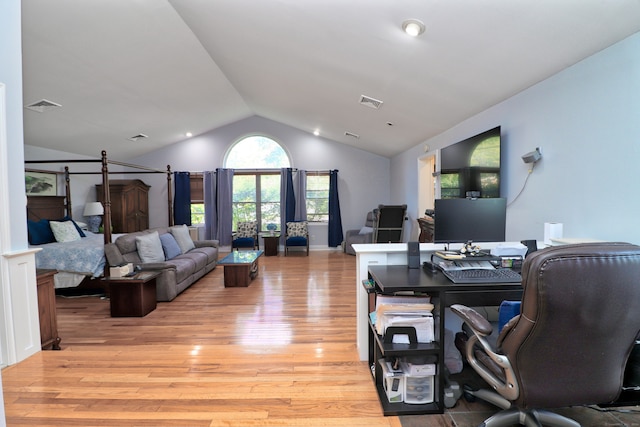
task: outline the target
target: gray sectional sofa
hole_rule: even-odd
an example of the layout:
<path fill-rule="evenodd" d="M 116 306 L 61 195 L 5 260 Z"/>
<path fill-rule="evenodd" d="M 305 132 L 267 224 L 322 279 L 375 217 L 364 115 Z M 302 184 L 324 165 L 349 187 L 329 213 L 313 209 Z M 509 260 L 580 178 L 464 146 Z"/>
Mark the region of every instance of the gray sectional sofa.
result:
<path fill-rule="evenodd" d="M 107 261 L 110 266 L 116 266 L 131 262 L 138 270 L 159 270 L 161 274 L 156 281 L 157 301 L 170 301 L 199 279 L 216 267 L 218 256 L 218 240 L 192 241 L 188 234 L 187 226 L 157 228 L 121 235 L 112 243 L 105 245 L 105 253 Z"/>

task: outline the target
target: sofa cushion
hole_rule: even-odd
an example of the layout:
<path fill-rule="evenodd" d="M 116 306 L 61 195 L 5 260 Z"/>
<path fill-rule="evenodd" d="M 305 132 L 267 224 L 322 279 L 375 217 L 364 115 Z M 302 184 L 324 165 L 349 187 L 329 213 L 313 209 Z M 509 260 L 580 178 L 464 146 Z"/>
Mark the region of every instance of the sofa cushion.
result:
<path fill-rule="evenodd" d="M 188 256 L 181 255 L 171 260 L 169 263 L 176 266 L 175 272 L 176 276 L 176 282 L 174 285 L 182 282 L 191 276 L 196 272 L 196 264 L 192 258 Z"/>
<path fill-rule="evenodd" d="M 217 262 L 218 256 L 218 249 L 214 247 L 209 246 L 205 246 L 203 247 L 197 247 L 191 251 L 189 252 L 192 253 L 201 253 L 205 255 L 207 259 L 206 263 L 209 264 Z"/>
<path fill-rule="evenodd" d="M 195 247 L 194 243 L 190 236 L 189 231 L 186 225 L 179 226 L 170 227 L 170 231 L 176 240 L 183 254 L 186 253 Z"/>
<path fill-rule="evenodd" d="M 305 237 L 295 236 L 296 237 L 291 237 L 286 240 L 286 246 L 306 246 L 307 244 L 307 240 Z"/>
<path fill-rule="evenodd" d="M 190 253 L 181 255 L 180 258 L 189 258 L 194 264 L 194 272 L 205 268 L 207 264 L 208 258 L 206 254 L 198 251 L 195 249 L 190 251 L 188 252 Z"/>
<path fill-rule="evenodd" d="M 144 263 L 162 262 L 165 261 L 165 257 L 161 242 L 157 231 L 148 234 L 135 236 L 136 245 L 139 256 Z"/>
<path fill-rule="evenodd" d="M 165 256 L 165 260 L 170 260 L 174 258 L 182 253 L 180 248 L 174 236 L 170 233 L 165 233 L 160 235 L 160 239 Z"/>

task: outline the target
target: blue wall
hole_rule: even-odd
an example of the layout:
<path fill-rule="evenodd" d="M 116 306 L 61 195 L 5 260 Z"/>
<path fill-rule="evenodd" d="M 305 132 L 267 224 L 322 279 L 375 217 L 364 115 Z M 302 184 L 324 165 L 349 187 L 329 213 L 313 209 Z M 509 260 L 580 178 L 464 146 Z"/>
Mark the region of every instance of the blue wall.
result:
<path fill-rule="evenodd" d="M 638 186 L 640 182 L 640 32 L 611 47 L 596 54 L 463 122 L 451 129 L 393 158 L 391 162 L 391 186 L 392 202 L 410 201 L 408 211 L 414 218 L 417 214 L 418 158 L 425 155 L 424 144 L 428 144 L 433 151 L 499 125 L 503 134 L 503 179 L 502 195 L 512 202 L 524 185 L 529 169 L 521 159 L 521 155 L 542 146 L 543 158 L 536 165 L 520 197 L 507 209 L 507 240 L 544 239 L 544 222 L 561 222 L 564 226 L 564 237 L 587 238 L 615 241 L 628 241 L 640 245 L 640 190 Z"/>

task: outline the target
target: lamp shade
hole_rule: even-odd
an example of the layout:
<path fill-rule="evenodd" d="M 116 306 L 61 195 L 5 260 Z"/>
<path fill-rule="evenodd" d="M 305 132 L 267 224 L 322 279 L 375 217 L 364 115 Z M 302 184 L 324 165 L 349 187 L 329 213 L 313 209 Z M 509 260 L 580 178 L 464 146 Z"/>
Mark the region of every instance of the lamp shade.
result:
<path fill-rule="evenodd" d="M 104 209 L 101 203 L 99 202 L 92 202 L 85 204 L 83 215 L 88 217 L 89 216 L 97 216 L 104 215 Z"/>

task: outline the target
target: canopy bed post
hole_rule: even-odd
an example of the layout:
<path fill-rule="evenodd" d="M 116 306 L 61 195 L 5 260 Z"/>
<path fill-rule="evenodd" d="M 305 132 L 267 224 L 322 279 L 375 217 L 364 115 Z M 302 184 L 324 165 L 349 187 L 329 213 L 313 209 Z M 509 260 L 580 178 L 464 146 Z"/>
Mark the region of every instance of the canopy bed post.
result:
<path fill-rule="evenodd" d="M 67 212 L 66 213 L 69 218 L 73 218 L 72 209 L 71 195 L 70 184 L 69 167 L 65 166 L 64 176 L 65 184 L 66 207 Z"/>
<path fill-rule="evenodd" d="M 167 165 L 167 183 L 168 205 L 168 222 L 169 226 L 175 225 L 174 220 L 174 209 L 172 197 L 172 176 L 171 169 L 170 165 Z"/>
<path fill-rule="evenodd" d="M 103 221 L 104 237 L 104 244 L 111 243 L 111 204 L 110 197 L 109 176 L 107 156 L 105 149 L 102 152 L 102 187 L 103 191 L 104 211 Z"/>

